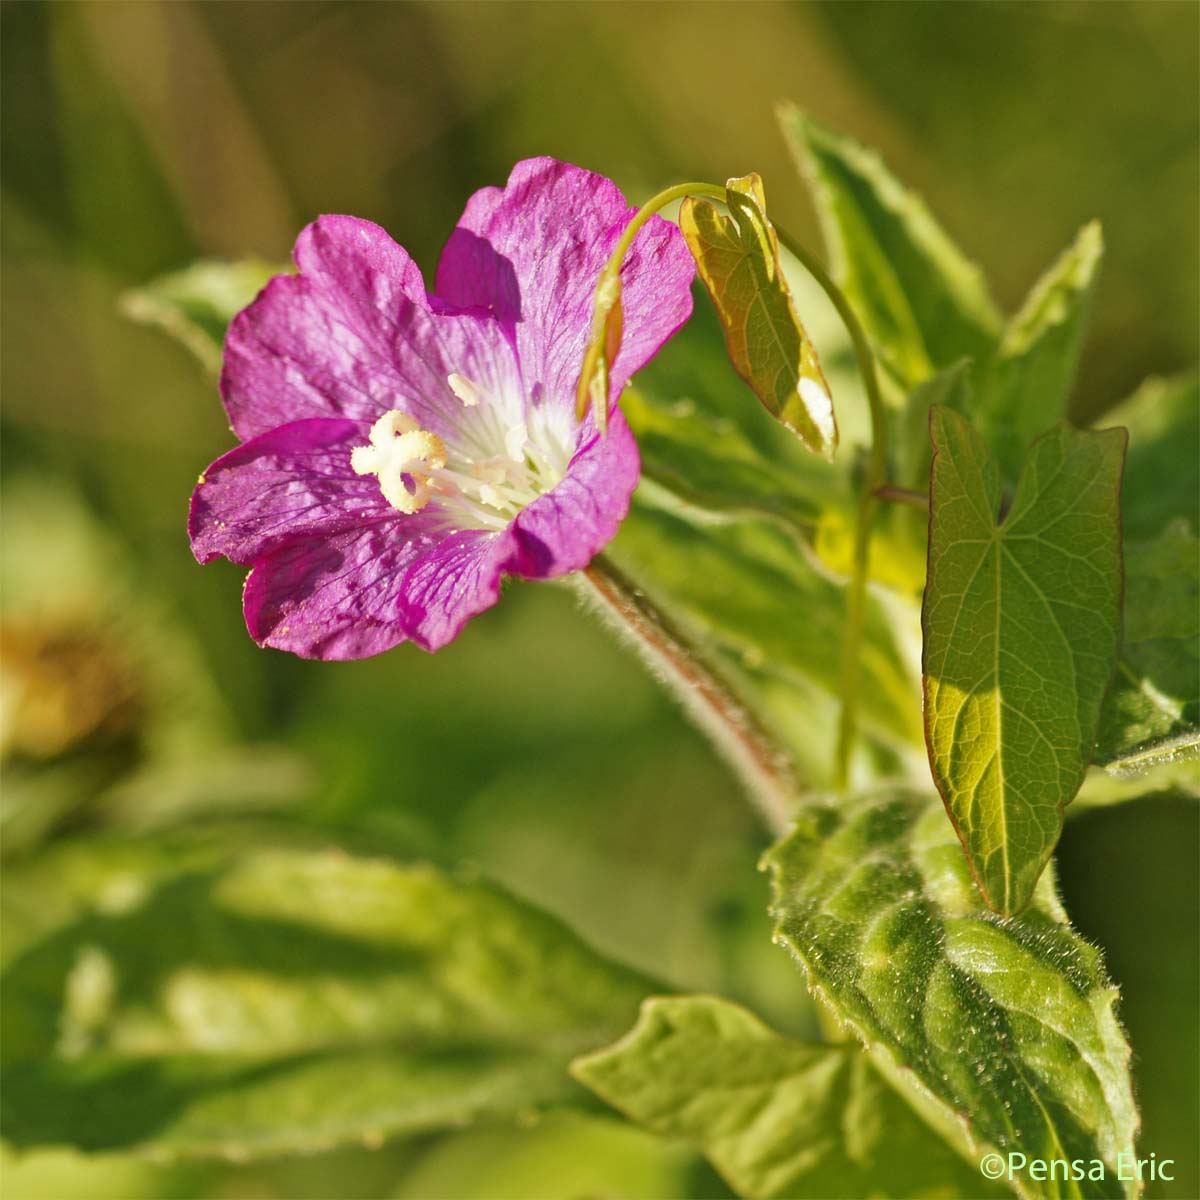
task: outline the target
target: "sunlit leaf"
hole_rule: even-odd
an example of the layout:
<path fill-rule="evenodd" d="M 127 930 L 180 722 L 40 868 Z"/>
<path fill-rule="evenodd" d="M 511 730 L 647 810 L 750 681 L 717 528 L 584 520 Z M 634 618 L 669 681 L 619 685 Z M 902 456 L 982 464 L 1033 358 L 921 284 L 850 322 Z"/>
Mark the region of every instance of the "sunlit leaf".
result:
<path fill-rule="evenodd" d="M 1151 541 L 1126 543 L 1123 640 L 1113 683 L 1103 708 L 1095 760 L 1125 772 L 1148 766 L 1156 758 L 1200 753 L 1200 542 L 1181 517 Z"/>
<path fill-rule="evenodd" d="M 999 334 L 1000 320 L 978 268 L 962 255 L 920 199 L 896 180 L 875 153 L 818 125 L 791 104 L 779 108 L 780 125 L 795 159 L 809 183 L 831 257 L 833 273 L 890 370 L 906 389 L 962 358 L 982 359 L 991 351 Z"/>
<path fill-rule="evenodd" d="M 574 1062 L 575 1076 L 634 1120 L 657 1133 L 697 1144 L 742 1197 L 901 1197 L 998 1194 L 914 1113 L 857 1046 L 809 1044 L 776 1034 L 745 1009 L 721 999 L 703 996 L 648 999 L 633 1031 L 615 1045 Z"/>
<path fill-rule="evenodd" d="M 942 809 L 933 795 L 890 789 L 868 796 L 811 802 L 799 811 L 794 831 L 767 854 L 765 864 L 773 872 L 777 938 L 800 959 L 813 986 L 852 1033 L 870 1048 L 895 1085 L 907 1089 L 949 1135 L 957 1125 L 967 1136 L 976 1162 L 985 1150 L 1018 1151 L 1030 1158 L 1100 1160 L 1107 1165 L 1104 1180 L 1038 1182 L 1022 1172 L 1021 1191 L 1029 1196 L 1088 1197 L 1134 1196 L 1137 1183 L 1118 1180 L 1118 1155 L 1132 1153 L 1137 1121 L 1129 1074 L 1130 1052 L 1114 1013 L 1116 991 L 1106 979 L 1098 952 L 1069 927 L 1049 874 L 1040 881 L 1034 903 L 1018 918 L 1000 918 L 983 906 Z"/>
<path fill-rule="evenodd" d="M 124 293 L 121 300 L 122 312 L 132 320 L 159 328 L 177 339 L 214 375 L 220 371 L 222 348 L 227 327 L 235 314 L 249 304 L 272 276 L 289 272 L 291 266 L 274 264 L 255 259 L 237 261 L 200 260 L 179 271 L 159 278 Z"/>
<path fill-rule="evenodd" d="M 1082 228 L 1075 241 L 1037 283 L 1019 311 L 1008 324 L 997 353 L 981 373 L 976 422 L 998 460 L 1003 478 L 1009 482 L 1016 479 L 1026 446 L 1053 423 L 1065 416 L 1082 344 L 1104 246 L 1100 226 L 1094 222 Z"/>
<path fill-rule="evenodd" d="M 932 771 L 988 904 L 1006 915 L 1024 908 L 1059 836 L 1063 811 L 1081 784 L 1096 736 L 1101 704 L 1112 674 L 1120 628 L 1121 560 L 1118 500 L 1125 439 L 1124 431 L 1080 432 L 1062 424 L 1032 444 L 1010 509 L 1000 520 L 1002 496 L 998 465 L 966 421 L 948 408 L 935 407 L 930 421 L 934 450 L 931 493 L 929 572 L 923 609 L 925 722 Z"/>
<path fill-rule="evenodd" d="M 679 224 L 721 320 L 731 363 L 772 415 L 792 431 L 815 453 L 832 460 L 838 437 L 831 396 L 815 350 L 798 317 L 780 263 L 777 236 L 767 216 L 761 178 L 754 174 L 727 182 L 728 216 L 723 216 L 711 202 L 688 197 L 680 207 Z"/>
<path fill-rule="evenodd" d="M 171 871 L 170 854 L 150 855 L 142 871 L 126 847 L 115 847 L 123 870 L 93 873 L 100 888 L 64 922 L 24 945 L 4 969 L 4 1129 L 14 1145 L 67 1144 L 90 1150 L 129 1148 L 165 1157 L 218 1155 L 238 1159 L 358 1142 L 372 1145 L 392 1135 L 460 1126 L 483 1116 L 508 1116 L 573 1097 L 565 1066 L 571 1057 L 602 1044 L 626 1027 L 648 987 L 638 977 L 599 958 L 554 921 L 489 885 L 333 851 L 268 850 L 246 855 L 195 854 Z M 5 890 L 20 893 L 22 876 L 9 871 Z"/>

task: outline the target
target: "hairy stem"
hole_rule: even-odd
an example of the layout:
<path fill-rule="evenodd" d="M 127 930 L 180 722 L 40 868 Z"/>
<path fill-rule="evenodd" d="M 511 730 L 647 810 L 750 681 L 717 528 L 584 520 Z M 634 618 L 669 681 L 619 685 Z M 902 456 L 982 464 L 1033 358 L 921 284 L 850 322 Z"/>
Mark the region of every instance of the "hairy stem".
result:
<path fill-rule="evenodd" d="M 711 738 L 747 785 L 752 799 L 769 832 L 779 836 L 788 830 L 796 787 L 788 758 L 737 695 L 733 687 L 697 651 L 688 638 L 634 583 L 602 555 L 580 574 L 583 593 L 593 606 L 631 642 L 659 677 L 669 684 L 700 726 Z"/>
<path fill-rule="evenodd" d="M 841 679 L 842 705 L 835 761 L 835 785 L 844 791 L 848 783 L 850 759 L 856 735 L 861 687 L 861 646 L 864 630 L 867 582 L 869 573 L 872 524 L 879 505 L 879 490 L 888 483 L 887 417 L 879 387 L 875 361 L 864 330 L 846 298 L 819 261 L 785 230 L 775 225 L 779 240 L 798 260 L 821 287 L 835 307 L 853 343 L 869 406 L 872 440 L 857 516 L 851 575 L 848 590 Z"/>

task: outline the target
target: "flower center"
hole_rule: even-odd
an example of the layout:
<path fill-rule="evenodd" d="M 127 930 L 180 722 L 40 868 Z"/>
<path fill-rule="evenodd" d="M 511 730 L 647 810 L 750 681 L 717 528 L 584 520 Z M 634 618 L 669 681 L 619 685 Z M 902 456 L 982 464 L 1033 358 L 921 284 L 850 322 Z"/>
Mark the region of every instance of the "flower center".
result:
<path fill-rule="evenodd" d="M 461 528 L 502 529 L 526 506 L 562 479 L 570 456 L 554 436 L 533 437 L 523 421 L 505 428 L 501 412 L 484 390 L 456 372 L 447 378 L 448 387 L 466 411 L 453 426 L 449 446 L 437 435 L 422 428 L 413 417 L 397 409 L 382 415 L 369 432 L 369 445 L 353 448 L 350 465 L 357 475 L 377 475 L 384 499 L 404 515 L 422 511 L 435 497 L 439 507 Z"/>
<path fill-rule="evenodd" d="M 435 472 L 446 467 L 447 456 L 444 444 L 435 434 L 422 429 L 414 419 L 399 410 L 393 410 L 380 417 L 369 432 L 369 445 L 353 448 L 350 464 L 357 475 L 373 474 L 378 477 L 382 493 L 390 505 L 402 513 L 411 514 L 421 510 L 429 501 Z"/>

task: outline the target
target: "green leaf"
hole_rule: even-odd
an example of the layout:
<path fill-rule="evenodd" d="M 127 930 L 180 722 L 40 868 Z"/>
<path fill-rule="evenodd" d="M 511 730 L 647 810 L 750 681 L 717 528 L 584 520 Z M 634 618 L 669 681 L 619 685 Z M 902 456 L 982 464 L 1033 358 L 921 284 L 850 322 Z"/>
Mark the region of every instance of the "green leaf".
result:
<path fill-rule="evenodd" d="M 809 183 L 832 261 L 833 273 L 886 363 L 906 390 L 963 357 L 979 360 L 991 354 L 1001 323 L 978 267 L 968 261 L 939 226 L 921 198 L 898 183 L 876 154 L 850 139 L 825 130 L 792 105 L 782 105 L 778 113 L 782 130 L 799 168 Z"/>
<path fill-rule="evenodd" d="M 1172 378 L 1151 378 L 1104 419 L 1127 427 L 1130 440 L 1122 493 L 1122 511 L 1126 538 L 1154 538 L 1173 518 L 1186 517 L 1193 531 L 1200 530 L 1200 374 L 1192 372 Z"/>
<path fill-rule="evenodd" d="M 982 372 L 977 419 L 982 433 L 998 459 L 1005 482 L 1015 480 L 1027 444 L 1056 421 L 1065 416 L 1091 306 L 1092 297 L 1103 252 L 1103 241 L 1099 223 L 1093 222 L 1081 229 L 1076 239 L 1034 287 L 1020 310 L 1009 322 L 996 355 Z"/>
<path fill-rule="evenodd" d="M 1121 772 L 1148 767 L 1157 757 L 1174 758 L 1189 750 L 1195 755 L 1200 746 L 1200 541 L 1180 518 L 1150 541 L 1125 544 L 1125 609 L 1124 634 L 1113 685 L 1104 702 L 1096 748 L 1096 761 Z"/>
<path fill-rule="evenodd" d="M 966 417 L 973 408 L 972 364 L 964 358 L 910 390 L 897 422 L 894 453 L 895 480 L 901 485 L 925 493 L 928 489 L 932 449 L 929 433 L 931 409 L 936 405 L 943 405 Z"/>
<path fill-rule="evenodd" d="M 664 1137 L 685 1139 L 699 1146 L 739 1195 L 747 1197 L 891 1197 L 995 1195 L 978 1173 L 944 1143 L 882 1077 L 866 1054 L 853 1045 L 818 1045 L 780 1036 L 743 1008 L 721 999 L 701 996 L 647 999 L 635 1028 L 615 1045 L 574 1062 L 574 1076 L 634 1120 Z"/>
<path fill-rule="evenodd" d="M 809 779 L 825 780 L 831 765 L 830 747 L 836 731 L 841 670 L 840 642 L 845 614 L 844 588 L 816 568 L 804 543 L 780 522 L 749 518 L 717 521 L 667 504 L 657 506 L 641 492 L 609 553 L 618 566 L 686 631 L 700 653 L 742 684 L 741 692 L 767 726 L 784 742 Z M 897 628 L 877 600 L 868 609 L 862 717 L 865 731 L 873 745 L 895 754 L 913 753 L 921 742 L 919 691 Z"/>
<path fill-rule="evenodd" d="M 255 258 L 238 261 L 199 260 L 182 270 L 156 279 L 124 293 L 120 300 L 123 313 L 134 321 L 159 328 L 177 339 L 213 374 L 219 373 L 225 332 L 232 318 L 252 301 L 271 276 L 290 272 L 290 265 L 271 264 Z"/>
<path fill-rule="evenodd" d="M 988 905 L 1007 915 L 1024 908 L 1060 834 L 1064 809 L 1080 787 L 1095 740 L 1101 704 L 1113 670 L 1120 627 L 1121 557 L 1118 503 L 1125 431 L 1080 432 L 1062 424 L 1031 445 L 1010 511 L 997 523 L 1002 501 L 999 473 L 983 442 L 960 415 L 938 406 L 930 416 L 934 451 L 931 492 L 929 570 L 923 607 L 925 724 L 931 769 Z"/>
<path fill-rule="evenodd" d="M 665 1196 L 688 1196 L 689 1175 L 698 1164 L 687 1148 L 671 1145 L 619 1120 L 569 1112 L 554 1113 L 523 1128 L 482 1128 L 444 1139 L 406 1175 L 393 1200 L 429 1200 L 430 1196 L 466 1200 L 528 1200 L 532 1197 L 603 1198 L 607 1200 L 660 1200 Z"/>
<path fill-rule="evenodd" d="M 697 263 L 699 274 L 710 294 L 724 330 L 730 361 L 773 417 L 795 433 L 810 450 L 831 461 L 837 445 L 838 435 L 832 400 L 814 348 L 797 314 L 780 263 L 777 236 L 765 212 L 765 196 L 758 174 L 727 181 L 726 201 L 730 216 L 722 216 L 712 203 L 689 197 L 681 205 L 678 223 Z"/>
<path fill-rule="evenodd" d="M 644 479 L 665 489 L 686 503 L 709 512 L 745 512 L 775 517 L 798 529 L 812 530 L 833 486 L 828 477 L 819 482 L 794 469 L 797 464 L 771 459 L 755 446 L 732 419 L 705 414 L 689 399 L 667 405 L 654 401 L 639 388 L 630 388 L 622 396 L 622 409 L 637 438 Z"/>
<path fill-rule="evenodd" d="M 1132 1152 L 1137 1121 L 1128 1068 L 1130 1052 L 1114 1014 L 1116 992 L 1106 979 L 1098 952 L 1070 928 L 1048 873 L 1037 887 L 1035 902 L 1019 917 L 1001 918 L 983 907 L 941 807 L 933 796 L 890 788 L 869 796 L 810 802 L 798 812 L 794 832 L 770 850 L 764 861 L 773 874 L 776 936 L 804 964 L 811 985 L 836 1015 L 875 1055 L 875 1060 L 942 1130 L 965 1132 L 974 1160 L 989 1150 L 1034 1158 L 1100 1160 L 1108 1166 L 1103 1180 L 1043 1183 L 1024 1177 L 1019 1188 L 1029 1196 L 1079 1197 L 1136 1195 L 1136 1184 L 1118 1181 L 1118 1155 Z"/>
<path fill-rule="evenodd" d="M 25 944 L 4 970 L 4 1129 L 14 1145 L 69 1144 L 86 1150 L 133 1149 L 162 1157 L 220 1155 L 235 1159 L 288 1153 L 463 1125 L 481 1117 L 503 1117 L 574 1098 L 565 1063 L 625 1029 L 648 987 L 640 978 L 599 958 L 554 921 L 488 884 L 333 851 L 277 850 L 244 855 L 159 849 L 139 863 L 128 847 L 117 846 L 118 873 L 91 868 L 99 887 L 70 919 Z M 74 849 L 86 858 L 104 859 L 103 846 Z M 6 891 L 21 890 L 21 873 L 8 872 Z"/>

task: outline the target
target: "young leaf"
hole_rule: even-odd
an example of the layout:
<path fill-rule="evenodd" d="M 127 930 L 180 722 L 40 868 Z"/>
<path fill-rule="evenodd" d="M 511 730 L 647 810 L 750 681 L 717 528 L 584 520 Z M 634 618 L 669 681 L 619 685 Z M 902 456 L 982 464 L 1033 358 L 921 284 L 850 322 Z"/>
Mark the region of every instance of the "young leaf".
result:
<path fill-rule="evenodd" d="M 1121 771 L 1148 768 L 1158 756 L 1175 757 L 1187 751 L 1200 752 L 1200 603 L 1200 542 L 1181 517 L 1150 541 L 1126 543 L 1125 552 L 1126 575 L 1124 635 L 1113 684 L 1103 707 L 1095 761 Z"/>
<path fill-rule="evenodd" d="M 221 1155 L 239 1160 L 460 1126 L 481 1117 L 505 1117 L 573 1097 L 565 1066 L 573 1056 L 607 1042 L 627 1026 L 649 985 L 591 952 L 558 923 L 486 884 L 453 879 L 433 869 L 298 850 L 211 855 L 165 870 L 177 852 L 154 853 L 140 872 L 125 846 L 114 847 L 124 867 L 113 875 L 97 863 L 91 903 L 55 929 L 25 944 L 3 971 L 4 1129 L 14 1145 L 67 1144 L 88 1150 L 132 1149 L 162 1157 Z M 10 870 L 4 884 L 10 895 L 22 885 Z M 103 846 L 73 850 L 103 859 Z"/>
<path fill-rule="evenodd" d="M 131 320 L 160 328 L 181 342 L 214 375 L 220 372 L 222 349 L 226 330 L 233 317 L 253 300 L 258 292 L 272 276 L 290 272 L 290 265 L 269 264 L 256 258 L 232 262 L 200 260 L 182 270 L 156 279 L 124 293 L 121 299 L 121 310 Z"/>
<path fill-rule="evenodd" d="M 679 224 L 723 325 L 730 361 L 772 415 L 795 433 L 809 449 L 831 461 L 839 439 L 831 398 L 816 352 L 797 314 L 781 267 L 776 232 L 767 217 L 762 183 L 757 173 L 727 182 L 728 216 L 722 216 L 712 203 L 687 197 L 680 208 Z"/>
<path fill-rule="evenodd" d="M 980 429 L 998 459 L 1003 479 L 1009 483 L 1017 477 L 1025 447 L 1051 424 L 1065 416 L 1103 251 L 1103 241 L 1099 223 L 1093 222 L 1081 229 L 1075 241 L 1037 283 L 1018 313 L 1010 320 L 996 354 L 982 374 L 978 409 Z"/>
<path fill-rule="evenodd" d="M 922 614 L 926 741 L 933 775 L 988 905 L 1008 915 L 1024 908 L 1060 834 L 1064 810 L 1081 783 L 1095 741 L 1101 704 L 1112 673 L 1120 628 L 1121 566 L 1119 493 L 1125 431 L 1080 432 L 1062 424 L 1032 444 L 1009 512 L 997 523 L 1002 501 L 999 470 L 979 437 L 959 414 L 941 406 L 933 408 L 929 567 Z"/>
<path fill-rule="evenodd" d="M 964 357 L 980 360 L 992 352 L 1001 323 L 979 269 L 965 258 L 935 220 L 922 200 L 897 182 L 874 152 L 817 125 L 792 104 L 779 108 L 780 125 L 799 168 L 809 183 L 832 261 L 834 275 L 889 368 L 906 389 Z"/>
<path fill-rule="evenodd" d="M 1018 1185 L 1025 1196 L 1082 1197 L 1136 1196 L 1138 1185 L 1118 1180 L 1118 1155 L 1132 1153 L 1137 1120 L 1128 1068 L 1130 1052 L 1113 1011 L 1117 993 L 1106 979 L 1097 951 L 1070 929 L 1048 874 L 1039 884 L 1034 903 L 1019 917 L 999 918 L 982 905 L 940 806 L 932 796 L 892 789 L 868 796 L 811 802 L 799 811 L 794 832 L 770 850 L 763 862 L 773 873 L 776 935 L 804 964 L 812 986 L 902 1088 L 910 1088 L 915 1103 L 931 1103 L 930 1116 L 964 1131 L 975 1161 L 985 1151 L 1020 1152 L 1029 1158 L 1100 1160 L 1107 1165 L 1103 1180 L 1037 1182 L 1027 1174 Z"/>
<path fill-rule="evenodd" d="M 926 1125 L 878 1072 L 867 1055 L 855 1046 L 811 1044 L 780 1036 L 743 1008 L 712 996 L 647 999 L 635 1028 L 617 1044 L 574 1062 L 572 1074 L 628 1117 L 665 1137 L 684 1139 L 699 1146 L 739 1195 L 750 1198 L 787 1197 L 852 1198 L 881 1195 L 901 1197 L 998 1194 Z"/>

